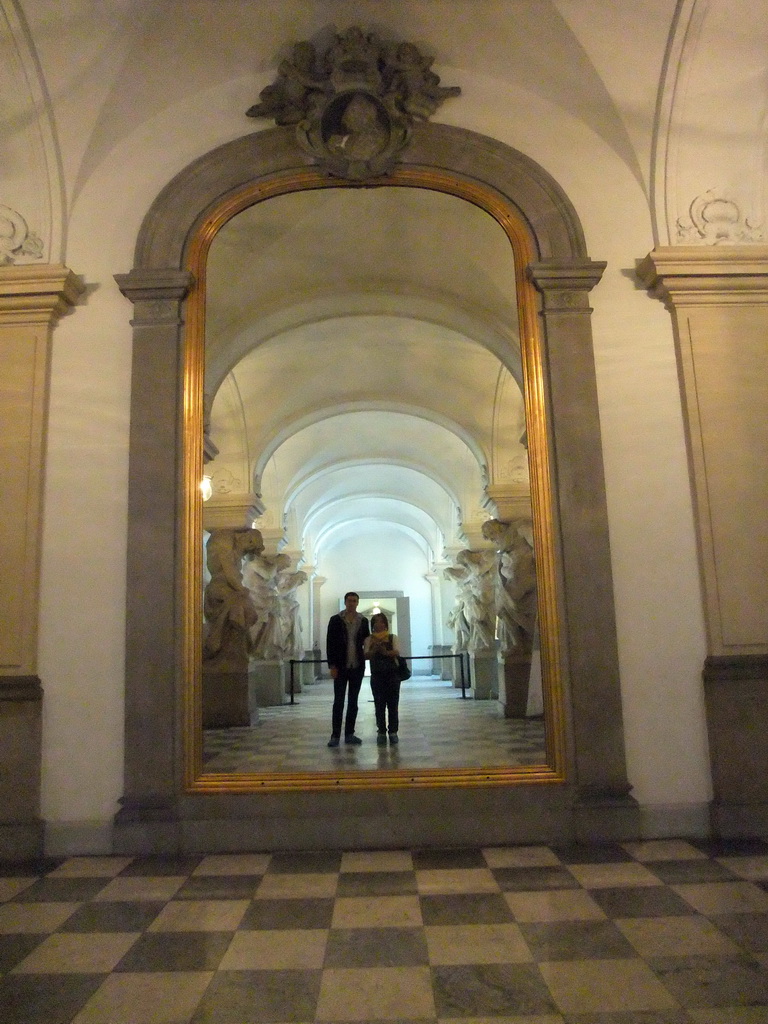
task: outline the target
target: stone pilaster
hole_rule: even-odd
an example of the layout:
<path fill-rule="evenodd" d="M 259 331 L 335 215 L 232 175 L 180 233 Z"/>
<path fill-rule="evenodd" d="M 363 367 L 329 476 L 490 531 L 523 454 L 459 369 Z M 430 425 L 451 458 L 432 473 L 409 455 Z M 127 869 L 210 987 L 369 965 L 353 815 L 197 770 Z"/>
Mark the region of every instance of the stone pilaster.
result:
<path fill-rule="evenodd" d="M 183 450 L 182 425 L 177 411 L 182 407 L 183 323 L 180 309 L 193 279 L 189 272 L 170 268 L 140 268 L 115 278 L 122 293 L 134 303 L 128 526 L 128 575 L 132 582 L 127 597 L 125 729 L 125 791 L 116 820 L 116 850 L 129 847 L 149 820 L 160 847 L 176 848 L 175 800 L 180 784 L 175 746 L 168 738 L 180 735 L 182 680 L 178 675 L 177 648 L 183 613 L 171 552 L 182 549 L 182 509 L 177 461 Z M 131 833 L 131 841 L 123 845 L 122 832 Z"/>
<path fill-rule="evenodd" d="M 726 834 L 768 833 L 768 776 L 754 767 L 765 762 L 768 721 L 768 414 L 768 245 L 726 246 L 665 247 L 653 250 L 638 266 L 638 275 L 654 296 L 663 301 L 672 315 L 686 428 L 701 568 L 707 635 L 707 657 L 703 672 L 714 789 L 713 825 Z"/>
<path fill-rule="evenodd" d="M 605 484 L 590 319 L 589 293 L 599 282 L 606 263 L 587 260 L 562 262 L 549 260 L 529 265 L 528 274 L 541 295 L 541 314 L 546 341 L 549 402 L 552 418 L 550 441 L 559 533 L 562 556 L 562 611 L 559 617 L 569 661 L 567 668 L 571 693 L 572 722 L 578 790 L 585 809 L 585 826 L 589 831 L 595 805 L 613 812 L 615 803 L 625 801 L 631 788 L 627 780 L 618 663 L 618 649 L 612 588 L 612 577 L 605 496 Z"/>
<path fill-rule="evenodd" d="M 68 268 L 55 265 L 23 266 L 0 267 L 0 363 L 3 369 L 0 387 L 0 429 L 4 441 L 0 449 L 0 518 L 3 524 L 0 536 L 0 606 L 4 610 L 0 620 L 0 858 L 18 858 L 41 854 L 40 788 L 42 687 L 37 672 L 37 640 L 39 605 L 39 573 L 51 334 L 58 319 L 74 304 L 85 286 Z"/>

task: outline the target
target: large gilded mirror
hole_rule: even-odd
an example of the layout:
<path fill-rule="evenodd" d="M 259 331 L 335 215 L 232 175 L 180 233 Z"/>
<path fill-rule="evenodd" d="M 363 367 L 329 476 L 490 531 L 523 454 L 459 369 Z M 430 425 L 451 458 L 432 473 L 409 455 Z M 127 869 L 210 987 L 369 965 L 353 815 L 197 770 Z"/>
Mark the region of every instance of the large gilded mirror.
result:
<path fill-rule="evenodd" d="M 187 514 L 185 657 L 190 686 L 187 713 L 187 784 L 190 789 L 241 790 L 527 782 L 563 778 L 563 740 L 547 430 L 535 297 L 524 270 L 532 258 L 524 224 L 494 194 L 457 179 L 403 171 L 365 187 L 344 185 L 310 171 L 244 189 L 205 215 L 187 252 L 196 285 L 188 299 L 184 419 Z M 357 591 L 364 616 L 385 611 L 413 673 L 400 690 L 399 744 L 378 744 L 368 675 L 362 683 L 356 732 L 363 743 L 329 748 L 333 686 L 326 662 L 326 626 L 348 591 Z"/>

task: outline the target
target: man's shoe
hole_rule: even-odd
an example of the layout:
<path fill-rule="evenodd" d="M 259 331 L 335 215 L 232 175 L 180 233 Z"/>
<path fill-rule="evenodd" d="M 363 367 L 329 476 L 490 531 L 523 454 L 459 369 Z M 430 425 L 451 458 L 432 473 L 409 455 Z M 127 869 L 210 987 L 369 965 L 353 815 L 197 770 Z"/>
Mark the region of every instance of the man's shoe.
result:
<path fill-rule="evenodd" d="M 360 738 L 353 734 L 345 736 L 345 743 L 352 745 L 361 745 L 362 741 Z"/>
<path fill-rule="evenodd" d="M 389 743 L 392 745 L 398 744 L 399 740 L 397 733 L 393 733 L 389 735 Z"/>
<path fill-rule="evenodd" d="M 377 736 L 377 745 L 386 745 L 387 741 L 387 734 L 384 732 L 379 732 Z"/>
<path fill-rule="evenodd" d="M 339 736 L 332 735 L 327 745 L 330 748 L 339 746 L 340 740 Z"/>

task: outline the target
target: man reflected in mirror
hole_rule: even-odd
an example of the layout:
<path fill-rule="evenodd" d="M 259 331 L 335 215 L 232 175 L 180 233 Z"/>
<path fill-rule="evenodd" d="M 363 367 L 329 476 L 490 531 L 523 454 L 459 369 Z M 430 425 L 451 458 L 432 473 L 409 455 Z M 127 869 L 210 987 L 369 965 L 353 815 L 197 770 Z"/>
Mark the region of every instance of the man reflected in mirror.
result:
<path fill-rule="evenodd" d="M 360 596 L 355 592 L 347 592 L 344 596 L 344 611 L 331 616 L 328 624 L 326 643 L 326 655 L 331 677 L 334 682 L 334 699 L 332 711 L 332 732 L 328 747 L 339 746 L 343 719 L 345 744 L 359 745 L 362 741 L 355 734 L 355 727 L 358 710 L 358 698 L 364 673 L 365 663 L 363 652 L 363 643 L 370 634 L 369 621 L 357 611 Z M 345 697 L 347 703 L 346 718 L 344 712 Z"/>

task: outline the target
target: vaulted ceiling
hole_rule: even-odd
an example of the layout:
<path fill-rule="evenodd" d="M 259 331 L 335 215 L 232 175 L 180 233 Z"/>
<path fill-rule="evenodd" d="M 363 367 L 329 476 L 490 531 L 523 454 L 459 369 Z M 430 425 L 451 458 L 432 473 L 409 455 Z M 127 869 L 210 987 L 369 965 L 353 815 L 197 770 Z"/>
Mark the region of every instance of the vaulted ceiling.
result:
<path fill-rule="evenodd" d="M 289 194 L 257 203 L 229 221 L 212 243 L 207 271 L 206 393 L 210 411 L 210 437 L 220 452 L 207 468 L 216 495 L 255 491 L 267 508 L 259 524 L 286 528 L 285 543 L 311 561 L 345 524 L 382 520 L 413 532 L 433 559 L 467 542 L 463 524 L 493 515 L 484 487 L 502 474 L 526 488 L 527 473 L 514 264 L 510 243 L 500 226 L 484 211 L 456 197 L 421 188 L 379 188 L 335 188 Z"/>

